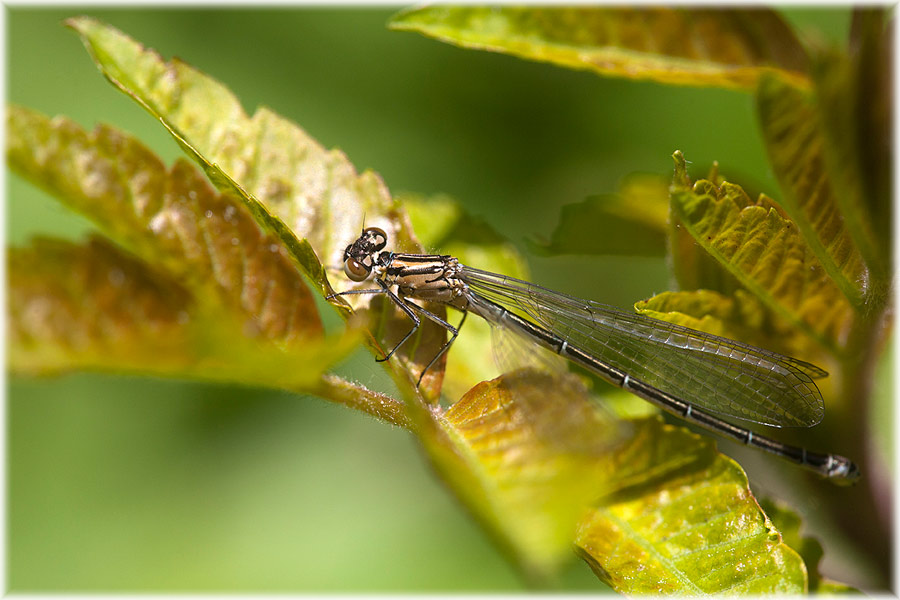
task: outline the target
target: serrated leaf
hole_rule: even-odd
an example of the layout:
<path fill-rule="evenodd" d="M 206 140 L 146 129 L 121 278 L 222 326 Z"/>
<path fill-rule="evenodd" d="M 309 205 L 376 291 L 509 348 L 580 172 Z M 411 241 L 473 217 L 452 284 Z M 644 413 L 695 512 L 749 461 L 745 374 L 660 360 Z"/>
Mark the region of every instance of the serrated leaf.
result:
<path fill-rule="evenodd" d="M 96 370 L 216 380 L 305 391 L 320 387 L 320 374 L 351 351 L 359 339 L 354 332 L 341 337 L 308 339 L 286 352 L 277 341 L 239 333 L 242 323 L 230 313 L 196 302 L 188 289 L 164 272 L 150 268 L 142 260 L 124 253 L 104 238 L 95 237 L 83 245 L 61 240 L 39 239 L 27 248 L 11 248 L 8 259 L 9 298 L 7 319 L 10 369 L 17 373 L 41 375 L 79 370 Z"/>
<path fill-rule="evenodd" d="M 81 16 L 66 22 L 79 34 L 103 74 L 122 91 L 131 97 L 161 122 L 186 152 L 197 161 L 218 188 L 237 194 L 263 226 L 278 233 L 289 248 L 294 237 L 305 239 L 325 266 L 339 270 L 343 262 L 343 249 L 357 237 L 363 223 L 386 230 L 395 250 L 421 251 L 404 211 L 391 198 L 381 179 L 370 170 L 359 175 L 341 151 L 327 151 L 299 127 L 263 106 L 251 118 L 244 111 L 236 97 L 224 85 L 176 58 L 166 63 L 159 54 L 100 21 Z M 442 329 L 426 319 L 418 337 L 402 347 L 395 356 L 405 366 L 405 377 L 388 365 L 400 385 L 411 385 L 436 353 L 447 337 Z M 370 322 L 370 328 L 380 339 L 382 350 L 391 348 L 412 327 L 409 319 L 384 302 L 366 311 L 373 297 L 364 295 L 348 299 Z M 422 383 L 422 391 L 430 398 L 438 397 L 445 358 L 431 368 Z M 332 291 L 317 260 L 311 265 L 297 260 L 326 295 Z M 348 304 L 340 297 L 330 301 L 344 312 Z M 440 316 L 447 314 L 441 305 L 428 308 Z"/>
<path fill-rule="evenodd" d="M 866 284 L 864 268 L 855 240 L 864 240 L 871 235 L 858 207 L 851 206 L 852 202 L 842 202 L 836 193 L 825 158 L 825 144 L 812 95 L 771 73 L 761 80 L 756 99 L 760 123 L 770 162 L 778 178 L 783 195 L 781 205 L 796 225 L 826 272 L 854 308 L 861 309 Z M 843 165 L 832 165 L 837 169 L 845 169 Z"/>
<path fill-rule="evenodd" d="M 668 222 L 667 257 L 677 288 L 684 290 L 709 289 L 729 296 L 741 287 L 739 281 L 702 248 L 681 222 L 670 200 Z M 715 162 L 707 178 L 719 187 L 725 181 L 718 169 L 718 164 Z M 692 185 L 685 172 L 683 178 L 674 185 L 687 186 Z"/>
<path fill-rule="evenodd" d="M 151 264 L 159 265 L 193 293 L 195 300 L 204 304 L 223 304 L 243 320 L 242 335 L 264 338 L 291 347 L 321 338 L 323 331 L 317 308 L 307 285 L 278 237 L 260 230 L 249 211 L 234 197 L 218 194 L 189 162 L 180 160 L 169 170 L 157 157 L 135 139 L 103 124 L 90 133 L 64 117 L 50 119 L 34 111 L 14 106 L 7 110 L 7 156 L 11 166 L 74 210 L 88 217 L 113 239 Z M 308 256 L 315 258 L 306 245 Z"/>
<path fill-rule="evenodd" d="M 560 220 L 552 233 L 549 243 L 536 243 L 532 245 L 540 252 L 546 255 L 573 254 L 606 255 L 663 256 L 666 250 L 666 242 L 668 207 L 668 179 L 657 175 L 645 174 L 632 174 L 623 181 L 617 194 L 607 194 L 590 197 L 579 203 L 566 205 L 561 208 Z"/>
<path fill-rule="evenodd" d="M 808 334 L 837 356 L 853 311 L 847 299 L 836 286 L 792 221 L 785 219 L 764 197 L 754 203 L 739 186 L 725 182 L 719 187 L 706 180 L 699 180 L 689 187 L 683 157 L 676 152 L 676 173 L 671 194 L 672 207 L 683 225 L 698 243 L 771 311 Z"/>
<path fill-rule="evenodd" d="M 528 59 L 549 62 L 569 68 L 592 70 L 603 75 L 652 80 L 670 84 L 752 89 L 761 73 L 770 68 L 782 69 L 785 75 L 802 84 L 805 80 L 807 57 L 797 37 L 775 12 L 767 9 L 722 10 L 689 8 L 554 7 L 521 7 L 429 6 L 399 13 L 390 20 L 391 28 L 413 31 L 464 47 L 506 53 Z"/>

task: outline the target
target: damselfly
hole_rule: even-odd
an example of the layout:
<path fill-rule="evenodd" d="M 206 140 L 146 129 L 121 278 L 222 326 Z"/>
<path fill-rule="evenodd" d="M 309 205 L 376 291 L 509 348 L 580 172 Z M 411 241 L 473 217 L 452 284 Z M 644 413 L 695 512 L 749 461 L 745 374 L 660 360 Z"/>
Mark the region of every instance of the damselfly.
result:
<path fill-rule="evenodd" d="M 469 311 L 496 327 L 505 328 L 568 359 L 614 384 L 685 420 L 720 435 L 798 464 L 836 482 L 849 482 L 860 476 L 857 466 L 844 456 L 812 452 L 782 443 L 728 422 L 710 413 L 776 427 L 812 427 L 820 422 L 825 412 L 822 397 L 814 381 L 828 374 L 815 365 L 753 346 L 556 292 L 527 282 L 465 266 L 452 256 L 396 253 L 385 250 L 388 240 L 384 230 L 369 226 L 344 252 L 344 274 L 357 283 L 372 278 L 378 288 L 346 291 L 335 295 L 384 294 L 412 320 L 412 328 L 381 360 L 388 360 L 420 327 L 420 315 L 440 325 L 451 335 L 422 372 L 422 376 L 456 339 Z M 464 313 L 457 328 L 409 299 L 443 303 Z"/>

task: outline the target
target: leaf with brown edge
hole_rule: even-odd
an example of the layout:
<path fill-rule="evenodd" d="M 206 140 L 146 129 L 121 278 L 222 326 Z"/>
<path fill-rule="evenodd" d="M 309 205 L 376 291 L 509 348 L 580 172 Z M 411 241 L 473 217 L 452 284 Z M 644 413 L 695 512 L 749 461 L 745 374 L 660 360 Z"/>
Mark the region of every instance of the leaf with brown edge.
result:
<path fill-rule="evenodd" d="M 592 196 L 579 203 L 566 205 L 561 208 L 560 220 L 553 232 L 549 242 L 531 244 L 541 253 L 547 255 L 575 254 L 604 255 L 663 256 L 666 250 L 666 240 L 668 209 L 668 178 L 653 174 L 635 173 L 625 178 L 619 187 L 618 193 Z"/>
<path fill-rule="evenodd" d="M 703 179 L 689 185 L 683 156 L 678 151 L 675 155 L 676 171 L 671 194 L 672 209 L 691 236 L 750 293 L 756 297 L 771 311 L 816 340 L 836 356 L 840 354 L 841 342 L 852 317 L 853 309 L 819 261 L 794 223 L 786 219 L 764 197 L 754 203 L 740 187 L 726 182 L 719 187 Z"/>
<path fill-rule="evenodd" d="M 103 237 L 94 237 L 84 244 L 52 239 L 37 239 L 28 247 L 10 249 L 8 257 L 8 296 L 7 323 L 10 367 L 13 373 L 43 375 L 79 370 L 118 372 L 209 380 L 275 387 L 306 393 L 319 388 L 322 372 L 344 357 L 359 343 L 356 331 L 336 338 L 309 339 L 287 351 L 278 341 L 242 334 L 243 320 L 217 306 L 195 301 L 188 289 L 162 270 L 152 268 L 138 258 L 125 253 Z"/>
<path fill-rule="evenodd" d="M 157 157 L 135 139 L 103 124 L 89 133 L 64 117 L 50 119 L 26 108 L 9 107 L 7 122 L 7 157 L 12 167 L 75 211 L 94 221 L 103 232 L 148 262 L 163 269 L 191 292 L 197 302 L 223 305 L 242 322 L 243 335 L 258 337 L 290 347 L 322 338 L 321 320 L 309 288 L 278 237 L 261 229 L 244 205 L 230 196 L 218 194 L 191 164 L 181 159 L 169 170 Z"/>
<path fill-rule="evenodd" d="M 707 289 L 730 295 L 741 287 L 737 279 L 703 249 L 681 222 L 671 201 L 668 202 L 669 209 L 667 247 L 667 260 L 678 288 L 684 290 Z M 680 173 L 676 171 L 675 180 L 670 188 L 690 186 L 691 182 L 686 172 Z M 714 163 L 707 178 L 716 185 L 721 185 L 725 181 L 719 171 L 718 164 Z"/>
<path fill-rule="evenodd" d="M 652 80 L 670 84 L 752 89 L 763 71 L 776 68 L 800 84 L 805 84 L 808 60 L 801 44 L 788 25 L 772 10 L 759 8 L 736 10 L 686 8 L 562 7 L 526 7 L 428 6 L 400 12 L 390 20 L 390 28 L 415 31 L 463 47 L 506 53 L 528 59 L 549 62 L 569 68 L 590 70 L 603 75 Z"/>
<path fill-rule="evenodd" d="M 863 302 L 864 266 L 857 243 L 868 245 L 871 225 L 864 222 L 866 217 L 847 201 L 842 201 L 834 185 L 825 154 L 825 143 L 812 95 L 773 74 L 762 79 L 757 94 L 757 109 L 770 163 L 778 178 L 782 193 L 781 205 L 799 229 L 824 269 L 853 307 L 860 311 Z M 843 165 L 831 165 L 837 169 L 845 169 Z"/>
<path fill-rule="evenodd" d="M 184 150 L 199 163 L 218 189 L 236 194 L 265 229 L 275 231 L 290 250 L 302 239 L 315 251 L 318 261 L 296 259 L 325 295 L 332 293 L 319 261 L 328 268 L 341 269 L 344 248 L 358 236 L 362 225 L 380 227 L 387 232 L 394 250 L 421 252 L 403 209 L 392 199 L 380 178 L 370 170 L 359 175 L 342 152 L 328 151 L 295 124 L 263 107 L 251 117 L 246 114 L 235 95 L 219 82 L 179 60 L 164 61 L 158 53 L 143 46 L 116 29 L 94 19 L 81 17 L 68 20 L 66 24 L 76 30 L 103 74 L 119 89 L 131 97 L 162 123 Z M 371 340 L 380 354 L 387 351 L 412 327 L 409 318 L 383 302 L 369 312 L 372 296 L 338 297 L 330 301 L 346 316 L 347 301 L 366 316 L 379 341 Z M 446 331 L 425 319 L 418 338 L 403 346 L 395 355 L 404 366 L 405 375 L 388 366 L 398 385 L 412 385 L 446 339 Z M 422 392 L 432 400 L 438 396 L 443 375 L 443 359 L 431 368 L 422 383 Z M 442 306 L 434 306 L 432 311 L 442 317 L 446 314 Z"/>
<path fill-rule="evenodd" d="M 95 237 L 84 245 L 41 237 L 25 248 L 10 248 L 7 255 L 8 285 L 7 323 L 8 363 L 13 373 L 48 374 L 81 368 L 136 369 L 152 365 L 162 370 L 186 364 L 188 359 L 188 323 L 195 308 L 192 296 L 185 288 L 163 274 L 148 269 L 143 263 L 122 253 L 106 240 Z"/>

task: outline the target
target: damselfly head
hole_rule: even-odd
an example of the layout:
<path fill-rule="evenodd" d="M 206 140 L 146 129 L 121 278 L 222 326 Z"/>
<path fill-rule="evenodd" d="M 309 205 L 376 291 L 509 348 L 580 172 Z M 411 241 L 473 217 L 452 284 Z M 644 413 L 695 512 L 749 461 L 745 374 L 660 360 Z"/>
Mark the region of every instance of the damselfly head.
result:
<path fill-rule="evenodd" d="M 359 238 L 347 247 L 344 254 L 344 271 L 347 277 L 353 281 L 360 282 L 368 278 L 372 271 L 375 259 L 375 255 L 385 248 L 387 243 L 387 236 L 383 229 L 375 227 L 364 228 Z"/>

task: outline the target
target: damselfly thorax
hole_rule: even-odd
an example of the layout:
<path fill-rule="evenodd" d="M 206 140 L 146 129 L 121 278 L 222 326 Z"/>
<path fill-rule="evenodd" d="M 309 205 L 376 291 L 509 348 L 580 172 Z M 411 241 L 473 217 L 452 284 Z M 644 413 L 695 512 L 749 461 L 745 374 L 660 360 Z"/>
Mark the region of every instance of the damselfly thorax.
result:
<path fill-rule="evenodd" d="M 468 289 L 466 285 L 459 277 L 461 266 L 456 258 L 449 255 L 425 255 L 394 253 L 382 253 L 379 257 L 383 261 L 383 265 L 376 265 L 373 270 L 374 277 L 382 279 L 388 286 L 396 286 L 401 297 L 412 298 L 449 305 L 460 310 L 468 310 L 469 303 L 466 293 Z"/>

